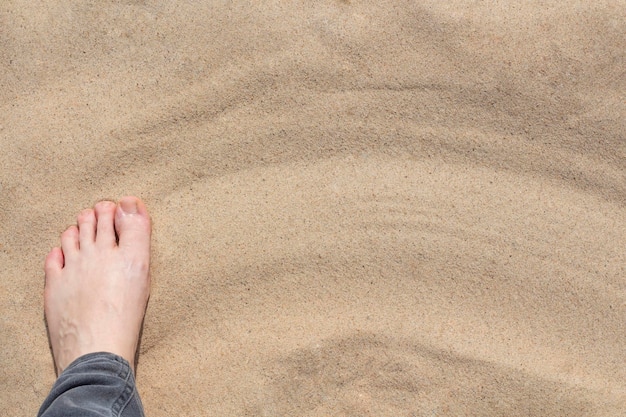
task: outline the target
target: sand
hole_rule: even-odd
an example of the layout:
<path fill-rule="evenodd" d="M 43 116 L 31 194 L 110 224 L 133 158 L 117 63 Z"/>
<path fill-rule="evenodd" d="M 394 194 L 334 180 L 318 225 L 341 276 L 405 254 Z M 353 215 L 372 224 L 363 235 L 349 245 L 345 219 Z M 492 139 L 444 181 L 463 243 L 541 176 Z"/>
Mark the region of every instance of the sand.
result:
<path fill-rule="evenodd" d="M 43 258 L 82 207 L 134 193 L 145 200 L 154 220 L 152 292 L 141 343 L 137 379 L 147 416 L 626 416 L 626 1 L 454 1 L 180 2 L 150 1 L 48 2 L 4 0 L 0 10 L 0 416 L 34 416 L 55 379 L 42 311 Z"/>

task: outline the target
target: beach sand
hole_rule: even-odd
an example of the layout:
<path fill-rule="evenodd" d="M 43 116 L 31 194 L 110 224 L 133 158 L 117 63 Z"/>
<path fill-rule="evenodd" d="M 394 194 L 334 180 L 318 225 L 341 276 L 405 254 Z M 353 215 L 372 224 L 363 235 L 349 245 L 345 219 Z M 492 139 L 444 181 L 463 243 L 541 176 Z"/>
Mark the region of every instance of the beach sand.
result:
<path fill-rule="evenodd" d="M 78 212 L 100 200 L 135 194 L 145 200 L 154 220 L 152 290 L 140 348 L 137 379 L 146 414 L 155 416 L 626 416 L 626 1 L 364 1 L 170 2 L 158 1 L 42 2 L 7 0 L 0 9 L 0 416 L 34 416 L 56 379 L 43 316 L 43 258 Z"/>

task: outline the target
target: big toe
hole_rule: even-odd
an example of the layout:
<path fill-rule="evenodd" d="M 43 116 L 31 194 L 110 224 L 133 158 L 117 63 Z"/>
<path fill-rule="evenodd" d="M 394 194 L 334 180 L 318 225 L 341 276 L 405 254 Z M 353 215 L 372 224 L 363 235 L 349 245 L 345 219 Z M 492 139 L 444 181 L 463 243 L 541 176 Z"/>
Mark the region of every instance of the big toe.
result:
<path fill-rule="evenodd" d="M 138 197 L 128 196 L 122 198 L 119 202 L 115 214 L 115 228 L 119 238 L 119 247 L 123 249 L 135 252 L 139 255 L 149 255 L 151 228 L 150 218 L 145 205 Z"/>

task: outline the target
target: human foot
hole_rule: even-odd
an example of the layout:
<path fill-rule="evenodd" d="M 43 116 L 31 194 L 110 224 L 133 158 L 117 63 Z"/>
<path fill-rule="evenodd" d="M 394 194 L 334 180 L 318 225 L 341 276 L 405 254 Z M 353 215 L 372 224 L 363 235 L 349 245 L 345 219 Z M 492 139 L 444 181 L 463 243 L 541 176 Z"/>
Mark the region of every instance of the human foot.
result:
<path fill-rule="evenodd" d="M 149 264 L 151 227 L 149 215 L 143 202 L 135 197 L 123 197 L 118 204 L 108 201 L 98 202 L 93 209 L 83 210 L 78 216 L 78 226 L 70 226 L 61 236 L 61 248 L 53 248 L 45 259 L 45 276 L 44 307 L 50 340 L 57 369 L 59 375 L 72 361 L 85 354 L 95 352 L 109 352 L 124 357 L 133 366 L 140 331 L 150 292 Z"/>

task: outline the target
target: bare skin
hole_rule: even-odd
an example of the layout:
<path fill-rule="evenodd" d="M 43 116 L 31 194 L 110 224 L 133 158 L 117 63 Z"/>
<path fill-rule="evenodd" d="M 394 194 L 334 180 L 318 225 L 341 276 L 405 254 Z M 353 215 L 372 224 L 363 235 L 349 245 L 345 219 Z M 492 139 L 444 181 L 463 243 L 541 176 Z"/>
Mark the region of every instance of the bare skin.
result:
<path fill-rule="evenodd" d="M 110 352 L 125 358 L 134 369 L 134 360 L 142 323 L 150 292 L 149 264 L 151 225 L 147 210 L 143 202 L 135 197 L 124 197 L 117 203 L 102 200 L 91 209 L 84 210 L 78 215 L 77 224 L 69 227 L 61 234 L 61 248 L 53 248 L 47 256 L 45 263 L 45 277 L 44 306 L 49 335 L 58 375 L 74 360 L 87 353 L 100 352 Z"/>

